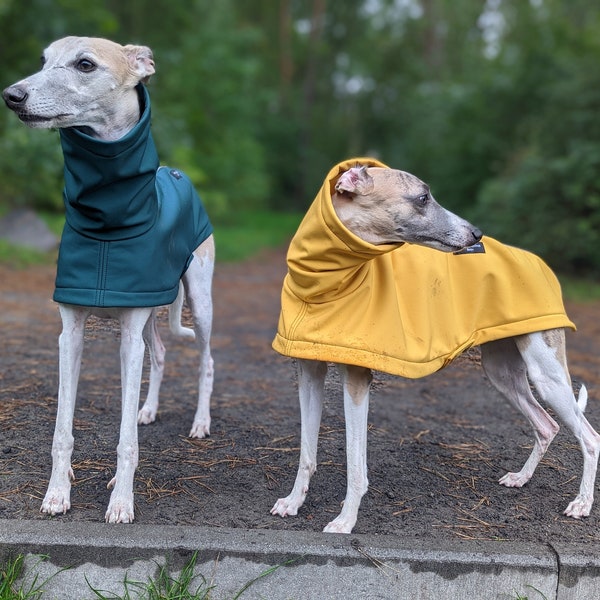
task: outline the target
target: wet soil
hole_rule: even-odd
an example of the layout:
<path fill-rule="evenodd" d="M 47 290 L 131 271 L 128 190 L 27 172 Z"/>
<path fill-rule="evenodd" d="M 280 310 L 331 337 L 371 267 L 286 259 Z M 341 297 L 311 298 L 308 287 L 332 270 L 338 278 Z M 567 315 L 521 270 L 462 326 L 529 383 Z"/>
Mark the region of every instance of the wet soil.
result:
<path fill-rule="evenodd" d="M 345 444 L 341 393 L 335 372 L 328 379 L 319 450 L 319 464 L 306 503 L 297 517 L 279 518 L 268 513 L 276 499 L 289 493 L 295 476 L 299 451 L 299 411 L 293 361 L 276 354 L 270 347 L 278 319 L 280 286 L 285 272 L 284 250 L 265 253 L 242 264 L 217 264 L 214 286 L 215 317 L 212 344 L 216 372 L 210 438 L 195 441 L 187 437 L 195 409 L 197 356 L 193 344 L 172 337 L 162 313 L 161 333 L 167 348 L 167 362 L 157 422 L 139 429 L 140 461 L 135 480 L 136 522 L 221 527 L 320 531 L 338 512 L 345 493 Z M 507 489 L 496 483 L 507 470 L 519 470 L 533 444 L 527 423 L 491 387 L 480 370 L 478 350 L 471 350 L 443 371 L 419 380 L 406 380 L 375 372 L 369 423 L 368 457 L 370 488 L 362 503 L 355 533 L 394 534 L 431 540 L 455 538 L 566 542 L 599 541 L 600 507 L 596 506 L 589 518 L 579 521 L 564 517 L 562 511 L 577 492 L 582 468 L 580 451 L 573 437 L 562 429 L 531 481 L 523 489 Z M 119 332 L 114 321 L 89 320 L 75 418 L 74 482 L 70 512 L 52 518 L 38 513 L 51 470 L 50 456 L 56 406 L 59 315 L 52 296 L 54 267 L 46 266 L 17 270 L 0 265 L 0 519 L 47 519 L 102 522 L 110 493 L 105 487 L 114 474 L 120 415 Z M 585 381 L 590 393 L 587 415 L 592 424 L 600 430 L 600 304 L 567 304 L 568 312 L 580 330 L 567 336 L 570 367 L 575 383 Z"/>

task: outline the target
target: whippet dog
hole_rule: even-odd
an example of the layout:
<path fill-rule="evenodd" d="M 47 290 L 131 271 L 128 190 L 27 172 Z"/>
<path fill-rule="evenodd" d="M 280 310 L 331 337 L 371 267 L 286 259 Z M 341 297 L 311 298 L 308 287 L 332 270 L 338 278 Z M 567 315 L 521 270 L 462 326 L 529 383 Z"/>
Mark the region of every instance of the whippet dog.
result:
<path fill-rule="evenodd" d="M 318 296 L 320 283 L 342 264 L 346 255 L 364 251 L 365 263 L 370 263 L 379 245 L 410 243 L 449 253 L 470 247 L 482 237 L 482 232 L 466 221 L 441 207 L 434 199 L 427 185 L 410 173 L 364 165 L 347 169 L 347 164 L 339 171 L 333 170 L 290 246 L 288 265 L 294 287 L 287 297 L 292 304 L 300 294 Z M 317 340 L 318 328 L 325 328 L 338 316 L 334 313 L 323 314 L 324 293 L 315 300 L 313 322 L 318 324 L 306 333 L 307 339 L 293 338 L 312 309 L 305 296 L 297 312 L 282 310 L 279 333 L 274 342 L 275 350 L 297 359 L 299 394 L 301 414 L 301 443 L 299 468 L 291 493 L 275 503 L 270 513 L 282 516 L 295 515 L 303 504 L 317 463 L 317 446 L 328 361 L 336 363 L 342 380 L 346 426 L 347 462 L 347 490 L 341 513 L 324 528 L 326 532 L 350 533 L 355 525 L 360 502 L 368 487 L 366 450 L 367 424 L 371 368 L 348 364 L 355 349 L 349 348 L 359 336 L 353 328 L 363 324 L 368 304 L 376 304 L 370 323 L 377 328 L 380 313 L 385 313 L 381 300 L 374 300 L 376 280 L 362 275 L 352 278 L 349 270 L 344 272 L 344 279 L 329 288 L 340 287 L 344 299 L 364 284 L 369 290 L 361 293 L 365 303 L 347 311 L 349 327 L 344 317 L 335 322 L 339 343 L 335 350 L 344 354 L 345 361 L 336 358 L 327 333 Z M 583 453 L 583 474 L 578 494 L 565 510 L 566 515 L 576 518 L 588 516 L 592 507 L 600 439 L 583 414 L 587 399 L 586 388 L 582 387 L 576 400 L 573 392 L 566 357 L 564 328 L 558 328 L 493 340 L 481 346 L 483 368 L 491 382 L 511 404 L 521 411 L 533 429 L 535 440 L 532 452 L 520 471 L 507 473 L 500 480 L 501 485 L 518 488 L 527 483 L 560 427 L 532 395 L 528 379 L 533 383 L 542 401 L 548 404 L 576 437 Z M 402 293 L 410 294 L 416 282 L 399 272 L 395 278 Z M 330 229 L 325 233 L 319 220 L 319 231 L 308 224 L 310 219 L 329 219 Z M 322 258 L 311 261 L 311 244 L 323 246 Z M 383 326 L 384 343 L 396 333 Z M 390 278 L 381 282 L 388 290 L 396 285 Z M 440 328 L 452 329 L 453 314 Z M 332 203 L 336 216 L 324 217 Z M 368 336 L 370 324 L 359 333 Z M 319 259 L 326 266 L 319 273 Z M 477 287 L 479 282 L 468 282 L 467 286 Z M 365 354 L 357 354 L 357 364 Z M 546 293 L 540 285 L 542 299 Z"/>
<path fill-rule="evenodd" d="M 82 218 L 90 229 L 95 228 L 94 215 L 109 211 L 110 202 L 123 202 L 123 210 L 128 211 L 127 198 L 111 198 L 108 186 L 105 206 L 84 206 L 89 198 L 100 190 L 104 192 L 106 172 L 124 168 L 121 148 L 126 147 L 143 117 L 149 132 L 149 101 L 144 85 L 155 70 L 152 52 L 148 47 L 130 45 L 124 46 L 104 39 L 76 37 L 67 37 L 54 42 L 43 53 L 42 70 L 4 89 L 3 96 L 6 103 L 29 128 L 59 128 L 65 156 L 65 179 L 69 175 L 73 186 L 88 186 L 80 199 L 65 187 L 65 204 L 69 210 L 61 244 L 55 299 L 66 292 L 58 284 L 61 277 L 67 288 L 78 286 L 69 282 L 77 273 L 78 266 L 61 265 L 61 260 L 68 262 L 68 249 L 63 247 L 67 233 L 71 236 Z M 76 290 L 87 301 L 58 301 L 63 328 L 59 338 L 59 383 L 57 416 L 52 448 L 52 473 L 40 511 L 52 515 L 69 511 L 71 485 L 74 475 L 71 464 L 73 445 L 73 420 L 86 320 L 91 314 L 120 321 L 121 343 L 122 413 L 116 473 L 107 486 L 113 489 L 104 519 L 108 522 L 132 522 L 134 518 L 133 480 L 138 461 L 137 425 L 151 423 L 156 417 L 160 384 L 163 376 L 165 351 L 158 330 L 156 318 L 157 302 L 165 296 L 162 291 L 149 293 L 145 281 L 134 283 L 140 288 L 139 297 L 144 299 L 139 306 L 124 302 L 106 285 L 97 303 L 88 299 L 88 289 Z M 209 346 L 212 322 L 211 290 L 215 251 L 212 229 L 207 221 L 204 235 L 183 251 L 185 259 L 169 288 L 170 299 L 169 320 L 171 329 L 181 337 L 195 338 L 200 352 L 198 405 L 189 436 L 200 438 L 210 434 L 210 400 L 213 384 L 213 362 Z M 187 185 L 184 175 L 174 170 L 167 174 L 157 175 L 158 159 L 150 136 L 140 152 L 140 162 L 151 160 L 136 191 L 138 198 L 145 198 L 127 218 L 127 225 L 137 233 L 115 235 L 111 227 L 123 217 L 119 214 L 104 214 L 107 231 L 86 233 L 82 238 L 94 240 L 91 255 L 97 252 L 105 267 L 121 267 L 125 257 L 115 250 L 109 261 L 112 238 L 117 237 L 132 253 L 137 239 L 145 239 L 147 226 L 139 221 L 137 211 L 149 211 L 149 221 L 154 222 L 158 204 L 164 213 L 167 202 L 152 184 L 160 178 L 167 179 L 171 187 Z M 136 264 L 145 262 L 152 279 L 161 275 L 153 270 L 155 261 L 161 261 L 168 248 L 148 248 L 134 257 L 130 272 L 119 276 L 136 275 Z M 79 161 L 79 143 L 92 154 L 91 164 L 84 166 L 92 175 L 73 181 L 72 165 L 67 165 L 67 147 L 71 162 Z M 146 402 L 138 411 L 144 349 L 148 343 L 151 362 L 149 387 Z M 184 294 L 192 313 L 194 329 L 182 327 L 180 320 Z M 134 168 L 128 173 L 127 186 L 138 180 L 139 175 Z M 176 244 L 180 231 L 173 231 L 164 246 Z M 188 201 L 194 210 L 201 212 L 199 200 L 195 197 Z M 131 292 L 128 288 L 119 292 L 124 298 Z"/>

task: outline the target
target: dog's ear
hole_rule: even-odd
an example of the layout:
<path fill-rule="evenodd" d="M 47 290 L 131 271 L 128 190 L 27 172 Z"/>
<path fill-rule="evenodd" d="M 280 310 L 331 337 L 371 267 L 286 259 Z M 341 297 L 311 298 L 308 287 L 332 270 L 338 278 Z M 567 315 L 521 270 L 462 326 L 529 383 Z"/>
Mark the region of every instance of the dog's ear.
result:
<path fill-rule="evenodd" d="M 343 173 L 342 173 L 335 186 L 336 191 L 352 195 L 357 194 L 364 195 L 368 194 L 372 191 L 374 186 L 373 179 L 368 173 L 366 166 L 356 166 L 358 167 L 353 167 Z"/>
<path fill-rule="evenodd" d="M 155 64 L 153 58 L 153 54 L 151 49 L 145 46 L 127 45 L 124 48 L 130 68 L 140 82 L 147 83 L 148 79 L 155 73 Z"/>

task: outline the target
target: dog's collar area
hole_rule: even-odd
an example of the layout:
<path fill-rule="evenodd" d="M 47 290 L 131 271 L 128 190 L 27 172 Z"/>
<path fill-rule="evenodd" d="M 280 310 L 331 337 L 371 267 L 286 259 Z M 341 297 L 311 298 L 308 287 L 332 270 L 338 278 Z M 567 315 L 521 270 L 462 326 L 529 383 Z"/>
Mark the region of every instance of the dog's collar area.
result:
<path fill-rule="evenodd" d="M 158 209 L 154 180 L 160 163 L 150 128 L 151 113 L 149 96 L 145 87 L 139 84 L 138 89 L 141 116 L 139 122 L 128 134 L 115 141 L 99 140 L 75 128 L 59 130 L 65 163 L 64 172 L 65 183 L 64 196 L 67 221 L 72 228 L 82 234 L 96 239 L 108 241 L 131 238 L 142 234 L 154 225 Z"/>

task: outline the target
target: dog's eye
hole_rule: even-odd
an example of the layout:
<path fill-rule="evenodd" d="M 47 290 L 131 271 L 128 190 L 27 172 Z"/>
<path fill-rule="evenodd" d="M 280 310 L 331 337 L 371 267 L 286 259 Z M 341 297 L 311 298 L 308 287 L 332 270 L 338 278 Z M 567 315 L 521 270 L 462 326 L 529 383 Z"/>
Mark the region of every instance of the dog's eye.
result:
<path fill-rule="evenodd" d="M 419 205 L 420 206 L 424 207 L 427 203 L 429 199 L 429 194 L 423 194 L 417 197 L 417 202 Z"/>
<path fill-rule="evenodd" d="M 88 59 L 83 58 L 85 59 L 80 59 L 75 65 L 76 69 L 78 70 L 85 73 L 93 71 L 96 67 L 96 66 L 93 62 Z"/>

